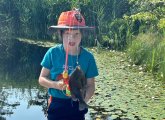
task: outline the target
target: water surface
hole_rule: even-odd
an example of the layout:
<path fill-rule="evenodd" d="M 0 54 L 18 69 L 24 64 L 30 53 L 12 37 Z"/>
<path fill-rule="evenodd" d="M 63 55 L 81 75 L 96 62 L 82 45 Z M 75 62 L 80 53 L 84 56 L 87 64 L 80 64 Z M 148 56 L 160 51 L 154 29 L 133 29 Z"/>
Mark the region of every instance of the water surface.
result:
<path fill-rule="evenodd" d="M 37 80 L 19 80 L 15 79 L 15 80 L 10 79 L 4 80 L 6 79 L 1 79 L 0 82 L 0 91 L 1 95 L 0 97 L 1 103 L 0 101 L 1 112 L 0 116 L 3 118 L 6 118 L 6 120 L 33 120 L 34 118 L 37 120 L 44 120 L 46 119 L 43 109 L 45 108 L 46 102 L 46 97 L 45 99 L 46 92 L 43 88 L 39 86 Z M 5 102 L 2 102 L 3 101 Z"/>

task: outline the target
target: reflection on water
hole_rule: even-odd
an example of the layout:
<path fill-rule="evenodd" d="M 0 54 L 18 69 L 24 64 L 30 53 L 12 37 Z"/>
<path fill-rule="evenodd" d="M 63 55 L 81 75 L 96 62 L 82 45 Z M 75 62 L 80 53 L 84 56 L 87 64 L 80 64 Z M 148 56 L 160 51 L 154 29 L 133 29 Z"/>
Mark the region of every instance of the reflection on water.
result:
<path fill-rule="evenodd" d="M 7 120 L 31 120 L 35 118 L 37 120 L 44 120 L 45 117 L 43 112 L 42 110 L 42 106 L 35 105 L 29 106 L 29 100 L 30 100 L 36 97 L 37 91 L 39 90 L 35 89 L 31 89 L 30 92 L 31 92 L 30 94 L 28 89 L 25 89 L 24 93 L 23 91 L 22 93 L 22 90 L 14 88 L 15 89 L 6 89 L 6 90 L 9 94 L 9 95 L 6 101 L 10 104 L 11 103 L 17 103 L 21 104 L 15 107 L 12 107 L 15 109 L 12 109 L 13 114 L 4 115 Z"/>
<path fill-rule="evenodd" d="M 1 78 L 0 83 L 0 94 L 1 92 L 0 101 L 0 120 L 33 120 L 34 118 L 37 120 L 45 120 L 46 118 L 43 111 L 45 104 L 46 106 L 46 101 L 45 97 L 46 91 L 39 86 L 38 85 L 37 80 L 27 80 L 22 81 L 18 80 L 2 80 Z M 44 97 L 41 97 L 42 96 Z M 39 104 L 40 103 L 42 104 Z"/>

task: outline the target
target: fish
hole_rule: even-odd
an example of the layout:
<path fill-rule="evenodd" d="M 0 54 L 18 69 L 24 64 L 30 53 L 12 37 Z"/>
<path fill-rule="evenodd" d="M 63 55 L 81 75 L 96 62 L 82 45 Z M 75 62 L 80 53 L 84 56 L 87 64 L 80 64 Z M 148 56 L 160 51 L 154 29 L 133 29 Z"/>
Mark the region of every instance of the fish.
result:
<path fill-rule="evenodd" d="M 78 99 L 79 103 L 79 110 L 81 111 L 85 109 L 86 108 L 88 108 L 88 106 L 84 100 L 85 99 L 87 84 L 87 80 L 84 73 L 81 69 L 80 66 L 76 66 L 76 67 L 71 74 L 69 80 L 69 84 L 71 95 L 71 97 L 73 100 Z"/>

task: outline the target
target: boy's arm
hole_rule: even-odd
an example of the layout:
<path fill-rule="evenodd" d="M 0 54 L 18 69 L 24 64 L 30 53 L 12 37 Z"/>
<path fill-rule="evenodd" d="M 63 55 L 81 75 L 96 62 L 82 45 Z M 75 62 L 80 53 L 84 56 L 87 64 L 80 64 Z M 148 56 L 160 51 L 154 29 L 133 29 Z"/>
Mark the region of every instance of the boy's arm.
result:
<path fill-rule="evenodd" d="M 64 88 L 64 82 L 61 80 L 57 81 L 53 81 L 49 79 L 50 71 L 50 70 L 44 67 L 43 67 L 40 74 L 39 79 L 39 83 L 40 85 L 45 87 L 48 88 L 53 88 L 61 90 L 65 89 Z"/>

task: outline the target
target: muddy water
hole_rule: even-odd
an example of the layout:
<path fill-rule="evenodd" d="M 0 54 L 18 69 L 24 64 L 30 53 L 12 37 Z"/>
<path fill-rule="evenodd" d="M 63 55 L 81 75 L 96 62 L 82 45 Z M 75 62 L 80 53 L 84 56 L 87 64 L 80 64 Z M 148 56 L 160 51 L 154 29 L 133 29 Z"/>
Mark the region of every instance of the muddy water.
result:
<path fill-rule="evenodd" d="M 99 71 L 99 75 L 96 80 L 96 90 L 95 94 L 90 103 L 91 108 L 89 108 L 89 112 L 86 117 L 87 120 L 141 120 L 161 120 L 165 119 L 165 87 L 163 82 L 154 79 L 152 75 L 143 71 L 145 70 L 139 66 L 131 65 L 126 58 L 125 54 L 121 52 L 107 51 L 109 50 L 96 52 L 96 49 L 92 49 L 96 59 L 98 65 Z M 31 119 L 41 120 L 45 120 L 44 110 L 46 105 L 46 90 L 38 85 L 37 79 L 27 79 L 23 77 L 26 73 L 25 71 L 24 74 L 17 74 L 16 72 L 14 76 L 21 76 L 14 79 L 8 75 L 2 76 L 1 74 L 0 81 L 0 120 L 27 120 Z"/>

